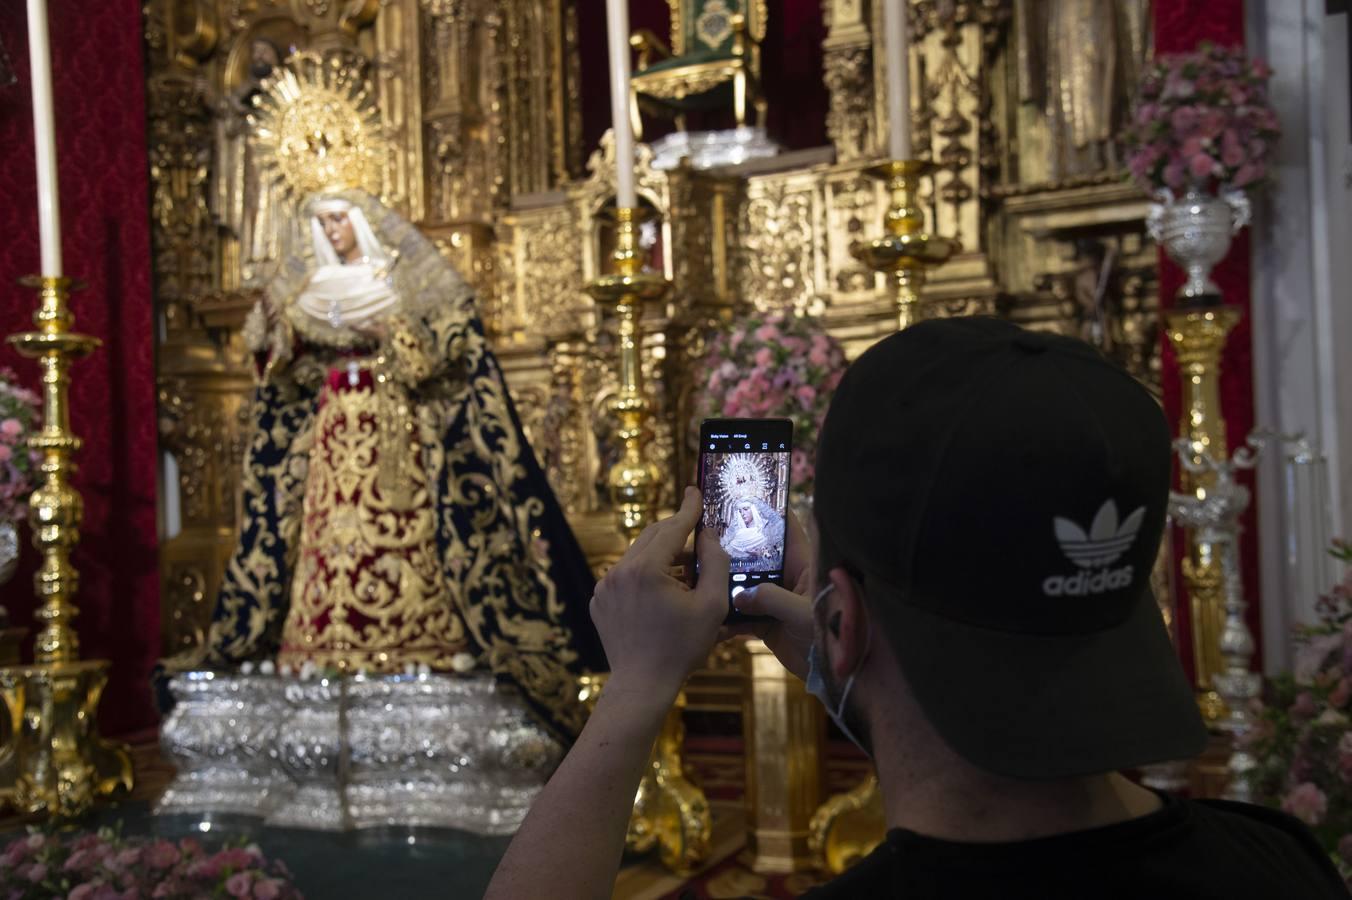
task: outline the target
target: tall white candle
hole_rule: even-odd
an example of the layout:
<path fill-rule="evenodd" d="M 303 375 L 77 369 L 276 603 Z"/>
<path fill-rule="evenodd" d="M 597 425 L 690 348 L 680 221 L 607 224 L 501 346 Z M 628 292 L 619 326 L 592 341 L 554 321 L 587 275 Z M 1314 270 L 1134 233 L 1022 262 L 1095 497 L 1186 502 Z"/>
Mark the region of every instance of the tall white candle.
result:
<path fill-rule="evenodd" d="M 911 159 L 910 96 L 908 58 L 907 14 L 904 6 L 910 0 L 883 0 L 887 95 L 887 106 L 889 125 L 889 155 L 894 160 Z"/>
<path fill-rule="evenodd" d="M 58 277 L 62 274 L 62 262 L 53 105 L 52 83 L 46 0 L 27 0 L 27 9 L 36 155 L 39 225 L 41 256 L 41 276 Z"/>
<path fill-rule="evenodd" d="M 630 69 L 629 20 L 626 0 L 607 0 L 608 45 L 613 127 L 617 170 L 617 206 L 632 208 L 637 205 L 634 176 L 634 141 L 629 114 Z"/>

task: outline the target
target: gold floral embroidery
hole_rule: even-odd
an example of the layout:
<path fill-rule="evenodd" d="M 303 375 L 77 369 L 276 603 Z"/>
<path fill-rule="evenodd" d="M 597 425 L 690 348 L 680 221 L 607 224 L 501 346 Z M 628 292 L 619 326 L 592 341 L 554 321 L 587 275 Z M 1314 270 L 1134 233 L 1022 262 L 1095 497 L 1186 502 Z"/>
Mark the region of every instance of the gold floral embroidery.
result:
<path fill-rule="evenodd" d="M 305 499 L 300 559 L 294 578 L 279 662 L 295 665 L 308 660 L 342 669 L 401 670 L 407 663 L 424 663 L 437 668 L 449 668 L 452 655 L 466 649 L 463 624 L 447 593 L 436 546 L 435 517 L 427 483 L 412 436 L 400 442 L 383 441 L 377 423 L 388 411 L 372 389 L 326 391 L 318 416 Z M 403 455 L 401 470 L 409 482 L 402 498 L 394 499 L 376 483 L 382 456 Z"/>

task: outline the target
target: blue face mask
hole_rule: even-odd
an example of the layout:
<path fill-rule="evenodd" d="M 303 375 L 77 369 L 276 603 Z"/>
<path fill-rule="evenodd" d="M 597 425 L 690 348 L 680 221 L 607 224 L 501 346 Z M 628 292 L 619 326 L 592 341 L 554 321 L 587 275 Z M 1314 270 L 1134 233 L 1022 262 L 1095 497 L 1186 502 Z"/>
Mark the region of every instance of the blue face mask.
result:
<path fill-rule="evenodd" d="M 808 652 L 808 670 L 805 686 L 806 691 L 822 703 L 828 715 L 840 731 L 865 754 L 872 757 L 868 750 L 845 723 L 844 714 L 848 697 L 855 682 L 858 667 L 862 666 L 871 646 L 871 629 L 866 635 L 866 645 L 856 670 L 847 678 L 838 703 L 832 704 L 824 674 L 829 665 L 821 646 L 814 636 Z M 835 586 L 829 583 L 815 597 L 812 604 L 814 613 L 817 605 Z"/>

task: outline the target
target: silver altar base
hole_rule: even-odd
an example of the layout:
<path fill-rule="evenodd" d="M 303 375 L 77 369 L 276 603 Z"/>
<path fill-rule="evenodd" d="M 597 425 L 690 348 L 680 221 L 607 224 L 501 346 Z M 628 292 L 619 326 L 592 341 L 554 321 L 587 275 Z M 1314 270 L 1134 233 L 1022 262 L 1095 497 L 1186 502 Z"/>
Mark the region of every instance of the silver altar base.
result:
<path fill-rule="evenodd" d="M 194 672 L 176 677 L 169 685 L 179 703 L 164 724 L 161 740 L 165 753 L 178 765 L 178 773 L 155 811 L 160 815 L 249 815 L 274 826 L 326 830 L 402 827 L 444 827 L 491 835 L 513 833 L 564 753 L 561 745 L 531 719 L 521 698 L 499 689 L 491 676 L 424 675 L 303 680 L 282 676 Z"/>
<path fill-rule="evenodd" d="M 675 132 L 652 143 L 654 170 L 667 170 L 675 168 L 687 156 L 693 169 L 704 169 L 741 164 L 749 160 L 777 156 L 782 148 L 769 139 L 763 128 L 744 126 L 739 128 L 704 132 Z"/>
<path fill-rule="evenodd" d="M 275 749 L 281 717 L 281 685 L 276 678 L 247 677 L 209 672 L 189 672 L 171 679 L 170 688 L 177 704 L 162 726 L 161 741 L 164 752 L 177 766 L 177 775 L 158 803 L 158 811 L 168 814 L 188 812 L 260 817 L 268 815 L 280 797 L 293 792 L 292 783 L 276 768 Z"/>

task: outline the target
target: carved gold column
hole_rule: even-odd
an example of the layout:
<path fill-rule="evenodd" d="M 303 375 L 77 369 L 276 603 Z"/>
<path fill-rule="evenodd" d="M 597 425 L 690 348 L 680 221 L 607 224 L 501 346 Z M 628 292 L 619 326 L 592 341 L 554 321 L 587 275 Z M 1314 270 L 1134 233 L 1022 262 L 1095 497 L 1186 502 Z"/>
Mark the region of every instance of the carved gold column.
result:
<path fill-rule="evenodd" d="M 1225 422 L 1222 414 L 1219 393 L 1220 356 L 1229 334 L 1241 316 L 1234 307 L 1216 306 L 1200 308 L 1179 308 L 1166 313 L 1169 338 L 1177 354 L 1182 384 L 1182 436 L 1187 439 L 1200 466 L 1202 456 L 1222 461 L 1228 457 Z M 1213 677 L 1225 670 L 1220 647 L 1225 615 L 1225 582 L 1221 564 L 1221 547 L 1186 531 L 1182 574 L 1188 590 L 1192 626 L 1194 673 L 1199 705 L 1208 725 L 1218 725 L 1226 715 L 1225 705 L 1214 686 Z M 1204 499 L 1216 476 L 1210 470 L 1193 475 L 1184 468 L 1180 475 L 1182 491 Z"/>
<path fill-rule="evenodd" d="M 711 848 L 712 818 L 706 798 L 702 791 L 685 776 L 682 756 L 685 732 L 682 715 L 687 702 L 683 690 L 669 711 L 651 753 L 648 765 L 638 787 L 625 841 L 626 852 L 647 853 L 657 846 L 662 863 L 673 872 L 688 872 L 707 859 Z M 606 680 L 606 675 L 583 675 L 579 680 L 579 699 L 592 711 Z"/>
<path fill-rule="evenodd" d="M 903 329 L 924 317 L 920 292 L 928 269 L 941 265 L 960 249 L 958 241 L 929 234 L 924 231 L 924 215 L 918 201 L 919 181 L 935 169 L 929 161 L 912 159 L 888 161 L 866 169 L 866 173 L 885 181 L 890 195 L 890 205 L 885 215 L 885 234 L 881 237 L 851 244 L 851 253 L 868 267 L 891 275 L 895 286 L 899 329 Z"/>
<path fill-rule="evenodd" d="M 609 493 L 617 514 L 621 533 L 631 542 L 655 517 L 663 474 L 644 456 L 650 437 L 649 427 L 650 404 L 644 391 L 640 352 L 643 302 L 663 297 L 670 284 L 659 275 L 643 272 L 638 243 L 638 210 L 624 207 L 615 209 L 616 241 L 612 258 L 615 270 L 587 284 L 587 290 L 596 300 L 614 306 L 618 320 L 620 388 L 611 406 L 619 423 L 616 434 L 623 452 L 608 474 Z"/>
<path fill-rule="evenodd" d="M 97 338 L 72 332 L 67 300 L 74 283 L 68 278 L 43 277 L 22 282 L 40 290 L 41 304 L 33 319 L 38 330 L 10 336 L 9 341 L 25 357 L 37 359 L 41 368 L 44 397 L 43 427 L 39 434 L 29 439 L 29 447 L 41 454 L 43 481 L 29 500 L 35 545 L 43 557 L 33 582 L 41 604 L 34 617 L 41 626 L 34 643 L 34 665 L 0 668 L 0 694 L 6 704 L 15 741 L 13 785 L 4 785 L 18 811 L 71 817 L 88 810 L 95 796 L 131 789 L 133 771 L 125 748 L 105 742 L 98 736 L 95 719 L 109 664 L 103 660 L 79 661 L 77 636 L 70 624 L 78 612 L 73 601 L 80 579 L 69 558 L 78 540 L 83 511 L 82 499 L 69 482 L 81 441 L 71 432 L 68 401 L 69 365 L 99 346 Z"/>
<path fill-rule="evenodd" d="M 822 748 L 824 740 L 824 712 L 820 703 L 806 692 L 803 682 L 786 670 L 763 642 L 753 639 L 746 644 L 747 697 L 744 703 L 743 722 L 746 764 L 747 845 L 752 857 L 752 869 L 758 872 L 792 872 L 815 867 L 809 844 L 810 823 L 822 796 Z"/>

